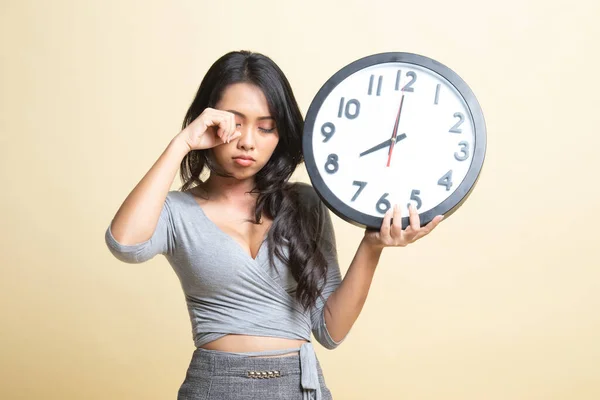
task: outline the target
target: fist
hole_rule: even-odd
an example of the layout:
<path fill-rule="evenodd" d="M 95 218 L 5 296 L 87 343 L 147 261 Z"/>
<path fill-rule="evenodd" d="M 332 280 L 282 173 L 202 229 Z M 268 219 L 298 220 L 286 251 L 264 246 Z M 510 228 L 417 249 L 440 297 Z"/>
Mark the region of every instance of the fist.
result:
<path fill-rule="evenodd" d="M 207 108 L 183 130 L 179 134 L 181 140 L 185 141 L 190 150 L 199 150 L 211 148 L 226 143 L 228 143 L 242 134 L 237 130 L 234 114 L 230 112 Z"/>

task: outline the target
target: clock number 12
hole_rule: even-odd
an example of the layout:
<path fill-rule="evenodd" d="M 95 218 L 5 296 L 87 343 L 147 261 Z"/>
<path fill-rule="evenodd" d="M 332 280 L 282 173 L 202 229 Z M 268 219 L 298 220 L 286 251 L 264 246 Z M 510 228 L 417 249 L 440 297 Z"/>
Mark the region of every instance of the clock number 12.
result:
<path fill-rule="evenodd" d="M 406 76 L 412 79 L 400 89 L 401 74 L 401 70 L 398 70 L 397 73 L 396 77 L 395 90 L 397 91 L 399 90 L 409 92 L 414 92 L 414 88 L 412 86 L 417 79 L 417 76 L 415 72 L 411 71 L 407 72 Z"/>

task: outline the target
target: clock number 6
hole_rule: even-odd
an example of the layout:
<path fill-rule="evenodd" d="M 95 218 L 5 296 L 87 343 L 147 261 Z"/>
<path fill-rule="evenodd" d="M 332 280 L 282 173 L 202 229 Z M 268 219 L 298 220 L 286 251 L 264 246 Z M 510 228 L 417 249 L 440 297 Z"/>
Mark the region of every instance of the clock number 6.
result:
<path fill-rule="evenodd" d="M 388 193 L 384 193 L 378 201 L 376 205 L 376 208 L 379 213 L 384 214 L 390 209 L 391 205 L 389 201 L 385 198 L 390 194 Z"/>
<path fill-rule="evenodd" d="M 339 168 L 338 160 L 338 156 L 335 154 L 330 154 L 325 165 L 325 169 L 327 173 L 332 174 L 337 172 Z"/>

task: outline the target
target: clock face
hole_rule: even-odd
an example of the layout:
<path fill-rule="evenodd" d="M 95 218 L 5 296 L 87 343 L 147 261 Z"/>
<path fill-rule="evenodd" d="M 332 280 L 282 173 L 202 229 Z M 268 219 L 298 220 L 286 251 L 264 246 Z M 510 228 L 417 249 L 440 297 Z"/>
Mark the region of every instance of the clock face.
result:
<path fill-rule="evenodd" d="M 452 71 L 428 58 L 406 53 L 386 53 L 361 59 L 340 71 L 329 80 L 315 98 L 307 114 L 303 147 L 307 168 L 314 187 L 331 209 L 343 218 L 356 224 L 378 228 L 387 209 L 396 204 L 400 206 L 404 216 L 408 215 L 407 205 L 412 202 L 417 208 L 423 226 L 437 214 L 446 214 L 460 204 L 472 189 L 481 168 L 485 146 L 485 130 L 482 113 L 472 93 L 461 79 Z M 405 217 L 403 227 L 409 223 Z"/>

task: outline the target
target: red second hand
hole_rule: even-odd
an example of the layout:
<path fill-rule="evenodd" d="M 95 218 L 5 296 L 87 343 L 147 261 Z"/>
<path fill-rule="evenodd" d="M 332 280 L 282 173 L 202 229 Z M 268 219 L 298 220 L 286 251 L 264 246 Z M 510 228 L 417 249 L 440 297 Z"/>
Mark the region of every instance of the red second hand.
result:
<path fill-rule="evenodd" d="M 401 100 L 397 116 L 395 123 L 393 132 L 391 140 L 390 149 L 388 155 L 387 165 L 385 166 L 389 167 L 390 165 L 393 150 L 395 143 L 401 112 L 404 98 L 404 93 L 401 98 Z"/>

